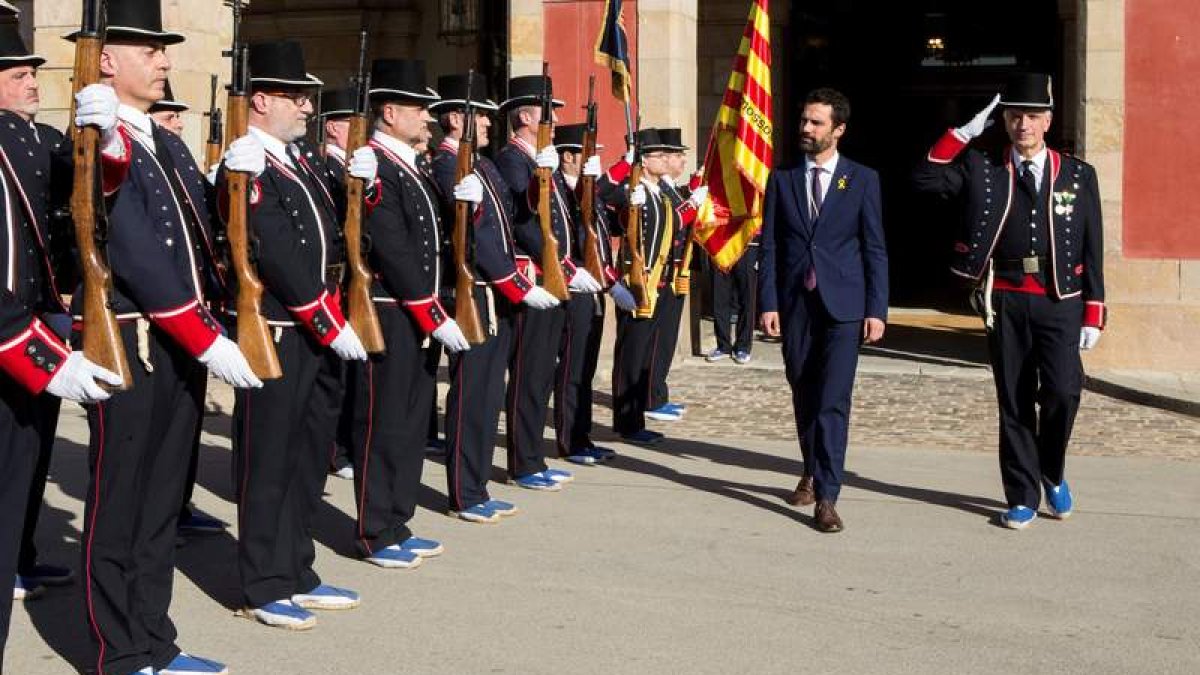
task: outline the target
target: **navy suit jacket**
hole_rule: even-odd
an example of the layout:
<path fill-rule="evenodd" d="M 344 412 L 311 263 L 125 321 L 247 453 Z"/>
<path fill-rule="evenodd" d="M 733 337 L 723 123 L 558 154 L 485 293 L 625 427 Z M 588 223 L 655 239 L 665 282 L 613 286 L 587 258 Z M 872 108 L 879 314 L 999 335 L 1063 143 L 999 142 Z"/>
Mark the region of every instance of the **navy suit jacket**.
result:
<path fill-rule="evenodd" d="M 839 158 L 818 218 L 814 222 L 808 210 L 809 181 L 804 166 L 773 171 L 768 181 L 765 197 L 760 258 L 760 311 L 790 314 L 803 293 L 803 278 L 810 265 L 815 266 L 818 294 L 830 316 L 838 322 L 859 321 L 867 317 L 886 320 L 888 304 L 888 276 L 886 247 L 881 215 L 880 183 L 877 172 L 843 157 Z"/>

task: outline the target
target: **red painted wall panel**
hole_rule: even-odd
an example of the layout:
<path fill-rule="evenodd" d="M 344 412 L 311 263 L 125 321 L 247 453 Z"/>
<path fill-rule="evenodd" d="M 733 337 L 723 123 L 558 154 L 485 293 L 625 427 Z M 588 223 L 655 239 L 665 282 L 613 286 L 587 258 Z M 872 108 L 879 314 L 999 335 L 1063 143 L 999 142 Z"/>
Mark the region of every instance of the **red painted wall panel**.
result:
<path fill-rule="evenodd" d="M 1200 200 L 1195 197 L 1200 184 L 1200 74 L 1200 15 L 1193 3 L 1176 0 L 1126 0 L 1126 115 L 1124 145 L 1123 189 L 1124 201 L 1123 250 L 1127 258 L 1200 258 Z"/>
<path fill-rule="evenodd" d="M 605 167 L 617 161 L 624 152 L 625 122 L 623 104 L 611 94 L 610 70 L 595 64 L 594 49 L 601 25 L 605 4 L 604 0 L 544 0 L 544 55 L 550 64 L 556 97 L 565 101 L 567 105 L 557 113 L 562 124 L 584 122 L 589 74 L 596 76 L 596 97 L 599 113 L 599 141 L 606 147 L 601 154 Z M 636 124 L 637 42 L 637 0 L 624 0 L 625 25 L 630 46 L 635 102 L 633 113 Z"/>

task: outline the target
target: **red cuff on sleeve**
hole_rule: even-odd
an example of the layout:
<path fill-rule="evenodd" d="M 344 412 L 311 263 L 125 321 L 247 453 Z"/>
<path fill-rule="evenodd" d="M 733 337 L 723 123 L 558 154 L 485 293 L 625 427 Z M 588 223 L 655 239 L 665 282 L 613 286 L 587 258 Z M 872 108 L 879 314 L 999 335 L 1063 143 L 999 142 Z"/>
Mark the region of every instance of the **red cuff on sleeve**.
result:
<path fill-rule="evenodd" d="M 228 223 L 229 217 L 229 196 L 226 183 L 222 182 L 218 191 L 217 200 L 218 212 L 222 222 Z M 253 178 L 249 183 L 249 204 L 251 208 L 256 207 L 261 201 L 262 191 L 261 184 L 258 178 Z"/>
<path fill-rule="evenodd" d="M 184 306 L 161 312 L 148 313 L 150 320 L 169 335 L 193 357 L 199 357 L 215 342 L 220 333 L 220 328 L 207 309 L 194 300 Z"/>
<path fill-rule="evenodd" d="M 935 144 L 928 154 L 928 160 L 932 162 L 945 164 L 953 161 L 962 150 L 966 147 L 967 143 L 963 141 L 955 134 L 953 129 L 949 129 Z"/>
<path fill-rule="evenodd" d="M 691 176 L 688 185 L 689 190 L 694 191 L 698 188 L 703 184 L 703 175 L 700 173 L 696 173 Z"/>
<path fill-rule="evenodd" d="M 382 185 L 381 180 L 377 177 L 372 185 L 364 191 L 364 204 L 366 208 L 366 215 L 368 215 L 380 204 L 382 197 Z"/>
<path fill-rule="evenodd" d="M 569 283 L 575 276 L 578 270 L 577 265 L 568 257 L 561 260 L 561 266 L 564 273 L 565 281 Z"/>
<path fill-rule="evenodd" d="M 616 284 L 620 278 L 620 274 L 616 268 L 612 266 L 607 266 L 603 269 L 605 278 L 610 286 Z"/>
<path fill-rule="evenodd" d="M 127 131 L 119 125 L 116 131 L 120 137 L 123 147 L 123 157 L 117 158 L 101 153 L 102 188 L 105 196 L 110 196 L 118 190 L 126 178 L 131 165 L 132 147 L 132 141 Z"/>
<path fill-rule="evenodd" d="M 286 308 L 312 332 L 322 346 L 327 346 L 337 338 L 346 324 L 339 300 L 326 291 L 322 291 L 321 295 L 311 302 L 304 305 Z"/>
<path fill-rule="evenodd" d="M 608 179 L 614 184 L 618 184 L 625 180 L 629 175 L 631 170 L 631 165 L 623 158 L 608 169 L 607 174 Z"/>
<path fill-rule="evenodd" d="M 525 297 L 530 291 L 534 285 L 525 275 L 518 271 L 509 276 L 499 280 L 495 280 L 490 282 L 495 288 L 501 292 L 507 300 L 514 304 L 518 304 L 522 302 Z"/>
<path fill-rule="evenodd" d="M 403 302 L 404 306 L 414 318 L 422 332 L 428 335 L 445 323 L 449 318 L 443 306 L 435 297 L 431 296 L 420 300 Z"/>
<path fill-rule="evenodd" d="M 1103 302 L 1087 301 L 1084 306 L 1083 326 L 1102 329 L 1105 328 L 1107 315 L 1106 308 Z"/>
<path fill-rule="evenodd" d="M 696 219 L 698 211 L 690 200 L 681 204 L 676 210 L 677 215 L 682 225 L 686 227 L 691 225 Z"/>
<path fill-rule="evenodd" d="M 29 325 L 15 337 L 0 345 L 0 368 L 30 392 L 35 395 L 42 393 L 58 371 L 63 362 L 70 353 L 70 349 L 37 318 L 33 318 Z"/>

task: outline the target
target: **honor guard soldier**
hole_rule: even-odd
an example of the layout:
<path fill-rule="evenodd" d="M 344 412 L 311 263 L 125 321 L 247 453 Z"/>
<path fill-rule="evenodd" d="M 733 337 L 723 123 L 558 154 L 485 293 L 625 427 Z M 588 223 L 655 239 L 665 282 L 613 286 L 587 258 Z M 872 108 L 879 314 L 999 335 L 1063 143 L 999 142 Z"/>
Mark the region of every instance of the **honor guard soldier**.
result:
<path fill-rule="evenodd" d="M 165 84 L 165 94 L 163 99 L 152 105 L 149 111 L 149 115 L 156 124 L 178 136 L 182 136 L 184 128 L 182 113 L 190 109 L 187 104 L 176 100 L 173 94 L 169 79 Z"/>
<path fill-rule="evenodd" d="M 343 360 L 362 361 L 368 357 L 361 342 L 344 317 L 339 296 L 345 261 L 333 186 L 325 181 L 323 172 L 305 159 L 295 144 L 305 133 L 309 116 L 313 115 L 312 94 L 322 83 L 306 73 L 300 43 L 288 40 L 249 45 L 249 134 L 232 142 L 225 155 L 223 170 L 249 173 L 254 177 L 250 195 L 250 224 L 258 239 L 256 269 L 263 284 L 262 315 L 274 331 L 274 344 L 283 375 L 256 390 L 243 393 L 236 399 L 233 426 L 235 474 L 239 503 L 239 566 L 247 616 L 271 626 L 300 630 L 316 625 L 311 609 L 350 609 L 361 602 L 356 592 L 323 584 L 313 568 L 315 550 L 310 529 L 312 515 L 320 500 L 342 397 Z M 373 150 L 364 147 L 352 157 L 347 170 L 378 196 L 375 184 L 376 162 Z"/>
<path fill-rule="evenodd" d="M 476 74 L 469 94 L 467 75 L 439 77 L 438 90 L 443 99 L 430 107 L 445 135 L 433 163 L 433 172 L 451 214 L 457 202 L 468 202 L 471 221 L 469 266 L 475 280 L 474 300 L 486 332 L 486 341 L 449 357 L 450 388 L 447 397 L 445 428 L 447 448 L 446 470 L 451 514 L 475 523 L 495 523 L 502 517 L 517 513 L 515 505 L 490 498 L 487 489 L 494 451 L 494 436 L 504 398 L 504 374 L 514 333 L 514 315 L 524 307 L 546 309 L 558 305 L 558 300 L 536 285 L 517 269 L 513 233 L 513 205 L 511 192 L 493 163 L 483 157 L 476 158 L 473 172 L 456 182 L 456 166 L 466 124 L 465 108 L 469 99 L 474 114 L 475 150 L 488 146 L 491 123 L 486 113 L 496 111 L 496 104 L 486 99 L 486 83 Z M 447 311 L 454 315 L 461 298 L 454 298 L 454 305 L 447 304 Z"/>
<path fill-rule="evenodd" d="M 544 281 L 548 266 L 559 265 L 571 291 L 597 293 L 603 288 L 587 271 L 576 267 L 571 260 L 572 236 L 567 202 L 558 181 L 551 181 L 550 209 L 553 234 L 558 243 L 556 260 L 543 260 L 543 237 L 538 214 L 539 184 L 536 174 L 540 170 L 557 171 L 559 162 L 558 152 L 552 145 L 542 148 L 535 147 L 542 118 L 544 93 L 552 90 L 552 84 L 545 75 L 514 77 L 509 83 L 509 98 L 501 104 L 500 111 L 507 115 L 513 135 L 508 144 L 496 154 L 496 164 L 510 190 L 515 208 L 514 229 L 518 260 L 525 264 L 527 277 L 533 278 L 541 271 Z M 555 492 L 574 477 L 569 472 L 548 468 L 541 449 L 542 435 L 556 368 L 556 358 L 547 356 L 545 345 L 558 345 L 562 337 L 567 308 L 557 306 L 543 310 L 522 310 L 517 313 L 506 397 L 508 469 L 510 479 L 523 488 Z M 563 101 L 552 100 L 554 108 L 563 106 Z"/>
<path fill-rule="evenodd" d="M 572 291 L 572 300 L 567 303 L 563 334 L 558 355 L 558 364 L 554 379 L 554 399 L 556 443 L 559 456 L 577 464 L 592 465 L 611 460 L 616 455 L 611 449 L 595 446 L 590 436 L 593 423 L 593 382 L 597 366 L 607 303 L 602 292 Z M 599 179 L 603 173 L 598 154 L 583 160 L 583 145 L 587 124 L 557 125 L 554 134 L 555 147 L 560 155 L 560 167 L 554 174 L 559 190 L 567 204 L 571 229 L 571 261 L 579 270 L 585 267 L 584 248 L 588 240 L 580 198 L 584 184 L 581 175 Z M 593 221 L 599 258 L 604 274 L 600 282 L 610 286 L 619 276 L 614 266 L 610 230 L 597 188 L 593 187 L 597 194 L 593 201 Z"/>
<path fill-rule="evenodd" d="M 1080 351 L 1094 348 L 1105 322 L 1101 201 L 1094 167 L 1080 160 L 1048 148 L 1044 139 L 1052 121 L 1053 100 L 1049 75 L 1024 74 L 1012 77 L 1005 90 L 966 125 L 943 134 L 914 175 L 917 189 L 961 200 L 965 210 L 965 224 L 958 239 L 951 271 L 979 286 L 976 295 L 988 329 L 989 351 L 999 404 L 1001 473 L 1009 509 L 1000 518 L 1008 528 L 1023 529 L 1034 521 L 1044 491 L 1050 515 L 1062 519 L 1072 512 L 1072 495 L 1065 477 L 1065 455 L 1080 401 L 1083 374 Z M 983 133 L 996 106 L 1001 107 L 1003 123 L 1011 144 L 1000 157 L 990 157 L 967 146 Z"/>
<path fill-rule="evenodd" d="M 93 106 L 88 97 L 117 95 L 119 120 L 102 129 L 104 147 L 119 147 L 131 161 L 128 176 L 108 202 L 107 254 L 114 281 L 110 306 L 120 323 L 120 335 L 130 366 L 132 388 L 88 409 L 90 477 L 82 536 L 86 583 L 86 616 L 98 646 L 96 665 L 98 672 L 225 673 L 224 665 L 186 655 L 176 645 L 176 630 L 168 614 L 171 598 L 177 518 L 182 503 L 193 443 L 204 401 L 205 367 L 234 387 L 260 386 L 236 344 L 226 338 L 206 307 L 206 282 L 215 264 L 203 243 L 208 214 L 202 177 L 180 170 L 189 153 L 181 139 L 154 125 L 148 108 L 164 96 L 164 85 L 171 66 L 165 47 L 183 42 L 184 36 L 162 30 L 160 3 L 141 0 L 109 0 L 100 74 L 102 83 L 81 90 L 76 110 Z M 75 293 L 72 308 L 77 318 L 83 313 L 83 293 Z"/>
<path fill-rule="evenodd" d="M 358 509 L 356 543 L 365 560 L 384 568 L 413 568 L 425 558 L 439 555 L 444 549 L 438 542 L 413 536 L 408 524 L 415 512 L 423 465 L 430 408 L 435 399 L 437 362 L 429 357 L 431 337 L 453 354 L 470 348 L 462 331 L 443 306 L 438 295 L 443 275 L 441 205 L 435 182 L 416 149 L 427 145 L 431 137 L 429 105 L 441 98 L 427 86 L 424 61 L 381 59 L 372 63 L 370 101 L 375 127 L 370 143 L 377 156 L 382 190 L 379 204 L 373 208 L 365 230 L 371 244 L 369 263 L 377 278 L 371 291 L 387 350 L 353 367 L 351 443 L 356 468 L 355 491 Z"/>

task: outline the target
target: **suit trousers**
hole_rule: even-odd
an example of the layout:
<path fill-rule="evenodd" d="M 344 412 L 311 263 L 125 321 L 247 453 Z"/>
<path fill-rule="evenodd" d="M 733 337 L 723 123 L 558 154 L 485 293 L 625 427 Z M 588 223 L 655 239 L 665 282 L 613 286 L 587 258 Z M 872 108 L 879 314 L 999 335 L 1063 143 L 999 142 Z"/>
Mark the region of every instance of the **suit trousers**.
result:
<path fill-rule="evenodd" d="M 757 276 L 755 268 L 757 261 L 757 248 L 750 248 L 727 273 L 713 267 L 713 309 L 714 331 L 718 349 L 727 353 L 742 351 L 748 353 L 752 350 L 756 313 Z M 736 314 L 736 337 L 731 339 L 730 330 Z"/>
<path fill-rule="evenodd" d="M 1036 510 L 1040 503 L 1042 481 L 1057 485 L 1063 481 L 1066 452 L 1081 399 L 1083 371 L 1079 348 L 1083 309 L 1082 302 L 1077 298 L 1059 301 L 1046 296 L 1016 292 L 999 291 L 994 293 L 995 326 L 989 333 L 989 352 L 997 394 L 1000 423 L 999 461 L 1006 499 L 1010 506 L 1023 505 Z"/>
<path fill-rule="evenodd" d="M 176 629 L 168 615 L 172 594 L 178 517 L 182 503 L 196 428 L 202 410 L 206 369 L 157 328 L 150 327 L 144 351 L 139 352 L 138 332 L 144 321 L 121 323 L 120 332 L 132 374 L 133 388 L 113 395 L 107 402 L 86 406 L 90 433 L 89 450 L 90 479 L 87 493 L 82 540 L 85 614 L 98 649 L 95 665 L 99 673 L 124 675 L 150 665 L 162 670 L 179 652 Z"/>
<path fill-rule="evenodd" d="M 660 289 L 655 311 L 656 317 L 656 329 L 652 348 L 651 379 L 651 387 L 646 410 L 653 410 L 670 402 L 670 393 L 667 380 L 676 350 L 686 296 L 676 295 L 669 283 Z"/>
<path fill-rule="evenodd" d="M 255 608 L 312 590 L 322 582 L 313 568 L 315 549 L 310 531 L 311 519 L 322 497 L 328 462 L 341 409 L 344 364 L 330 349 L 323 347 L 302 328 L 288 327 L 277 332 L 276 350 L 284 376 L 266 381 L 261 389 L 237 390 L 232 430 L 235 489 L 238 502 L 239 535 L 238 562 L 243 594 L 248 607 Z"/>
<path fill-rule="evenodd" d="M 415 513 L 423 466 L 429 411 L 434 395 L 436 373 L 430 366 L 424 334 L 398 304 L 375 303 L 387 351 L 350 366 L 352 386 L 348 396 L 352 399 L 351 445 L 356 469 L 354 478 L 357 513 L 356 543 L 362 555 L 369 556 L 382 549 L 406 541 L 412 534 L 407 525 Z"/>
<path fill-rule="evenodd" d="M 569 302 L 551 309 L 539 310 L 523 307 L 517 311 L 511 352 L 506 399 L 506 440 L 509 477 L 518 478 L 545 471 L 547 467 L 542 449 L 544 428 L 548 411 L 557 363 L 556 349 L 562 338 Z"/>
<path fill-rule="evenodd" d="M 497 426 L 505 398 L 505 371 L 508 362 L 514 322 L 513 307 L 497 307 L 496 335 L 489 335 L 483 344 L 473 346 L 467 351 L 449 355 L 449 378 L 444 429 L 447 448 L 446 464 L 449 504 L 452 510 L 461 511 L 488 501 L 487 483 L 491 476 Z M 475 295 L 482 322 L 489 323 L 487 297 L 481 287 L 476 287 Z"/>
<path fill-rule="evenodd" d="M 206 401 L 207 381 L 206 376 L 201 393 L 202 408 L 194 432 L 183 497 L 179 516 L 180 520 L 192 517 L 192 502 L 194 490 L 198 475 L 198 467 L 203 426 L 204 408 L 202 402 Z"/>
<path fill-rule="evenodd" d="M 628 435 L 642 430 L 646 427 L 644 413 L 647 409 L 652 384 L 651 373 L 654 361 L 653 351 L 656 331 L 661 316 L 657 306 L 653 316 L 643 319 L 635 318 L 631 313 L 618 310 L 617 319 L 617 329 L 612 380 L 613 390 L 614 430 L 623 435 Z M 658 303 L 671 291 L 665 289 L 659 293 Z"/>
<path fill-rule="evenodd" d="M 61 399 L 48 394 L 43 394 L 34 398 L 34 411 L 38 433 L 37 461 L 30 485 L 21 540 L 17 571 L 21 574 L 31 574 L 38 561 L 38 553 L 35 541 L 37 526 L 40 517 L 55 439 L 61 403 Z"/>
<path fill-rule="evenodd" d="M 603 293 L 574 294 L 566 309 L 566 320 L 558 355 L 558 367 L 555 375 L 554 396 L 556 446 L 559 457 L 566 457 L 574 451 L 592 447 L 590 436 L 593 420 L 593 382 L 597 366 L 606 307 Z"/>
<path fill-rule="evenodd" d="M 792 390 L 793 403 L 805 474 L 813 477 L 816 496 L 820 500 L 836 501 L 840 493 L 845 462 L 852 394 L 862 333 L 862 321 L 839 322 L 832 319 L 817 291 L 803 292 L 782 309 L 781 320 L 786 375 Z"/>

